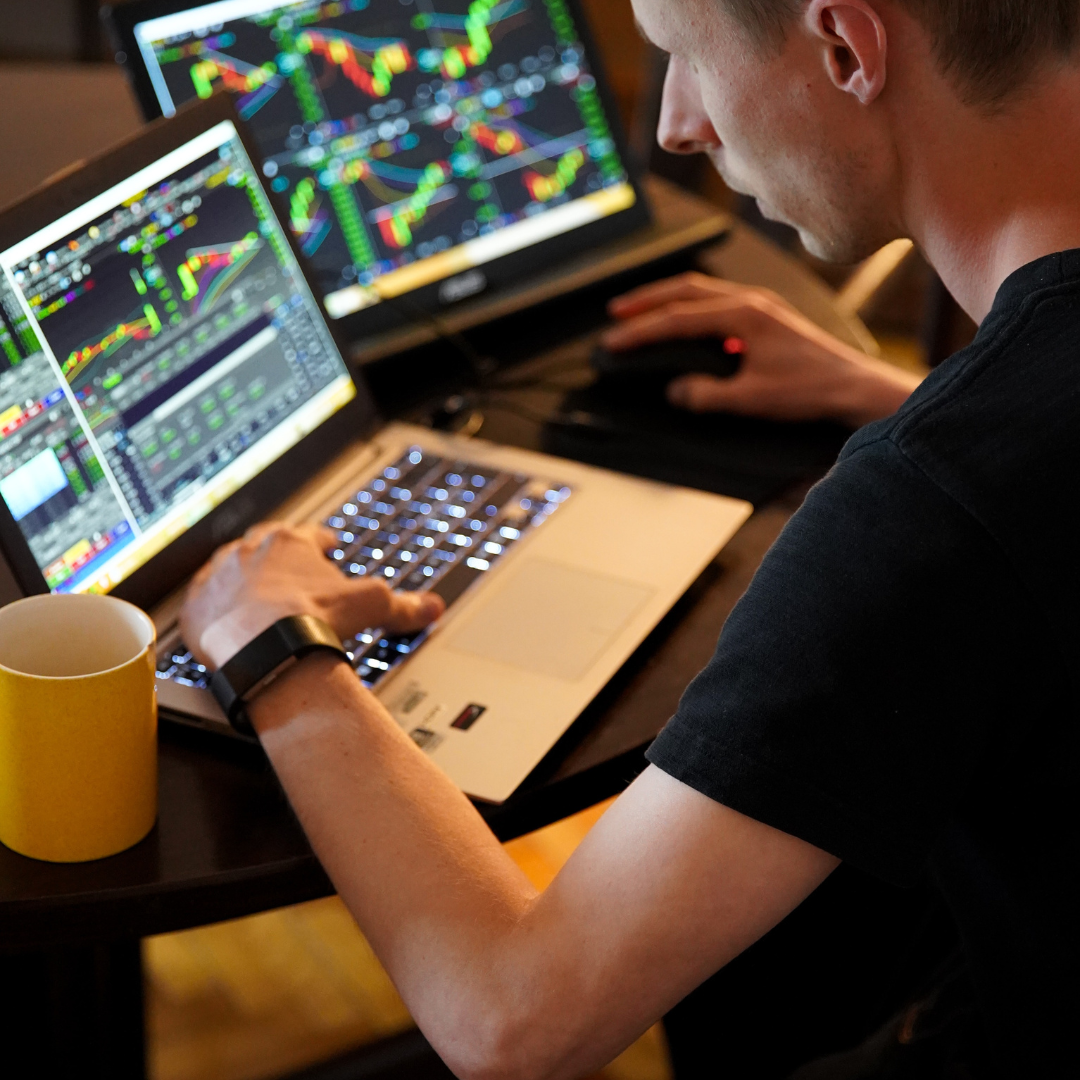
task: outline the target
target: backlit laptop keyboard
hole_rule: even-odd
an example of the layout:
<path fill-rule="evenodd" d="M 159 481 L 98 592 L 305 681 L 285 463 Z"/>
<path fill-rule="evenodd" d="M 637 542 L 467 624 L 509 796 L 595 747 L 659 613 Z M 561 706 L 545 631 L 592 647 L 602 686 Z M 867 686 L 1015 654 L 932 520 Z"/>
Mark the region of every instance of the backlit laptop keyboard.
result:
<path fill-rule="evenodd" d="M 572 493 L 569 487 L 473 463 L 441 457 L 414 446 L 325 521 L 339 540 L 330 557 L 351 577 L 379 577 L 398 590 L 437 592 L 449 608 L 473 582 L 492 569 L 511 547 L 549 518 Z M 370 688 L 417 649 L 427 637 L 427 631 L 391 636 L 373 627 L 344 643 L 359 678 Z M 210 675 L 182 645 L 158 660 L 157 677 L 205 688 Z"/>

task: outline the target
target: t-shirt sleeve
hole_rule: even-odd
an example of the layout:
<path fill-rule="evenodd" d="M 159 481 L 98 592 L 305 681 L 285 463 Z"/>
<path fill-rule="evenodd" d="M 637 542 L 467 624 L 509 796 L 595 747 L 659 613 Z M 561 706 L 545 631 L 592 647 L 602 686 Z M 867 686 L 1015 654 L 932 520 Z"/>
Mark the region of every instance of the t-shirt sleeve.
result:
<path fill-rule="evenodd" d="M 986 740 L 1000 650 L 986 628 L 996 624 L 989 606 L 1000 597 L 1001 558 L 984 530 L 910 462 L 892 442 L 884 438 L 846 455 L 811 493 L 774 545 L 722 632 L 714 657 L 687 689 L 676 713 L 647 752 L 650 761 L 686 784 L 741 813 L 805 840 L 886 880 L 903 885 L 920 875 L 941 828 L 963 793 Z"/>

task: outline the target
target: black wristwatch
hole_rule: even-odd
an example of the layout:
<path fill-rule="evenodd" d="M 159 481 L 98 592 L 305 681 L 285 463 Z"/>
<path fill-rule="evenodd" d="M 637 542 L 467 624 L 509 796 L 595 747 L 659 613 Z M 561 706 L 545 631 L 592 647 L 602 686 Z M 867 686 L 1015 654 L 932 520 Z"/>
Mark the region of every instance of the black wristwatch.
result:
<path fill-rule="evenodd" d="M 256 733 L 247 714 L 246 704 L 296 661 L 315 651 L 334 652 L 347 661 L 348 657 L 340 638 L 327 623 L 311 616 L 297 615 L 280 619 L 250 642 L 213 674 L 208 685 L 232 727 L 241 734 L 254 737 Z"/>

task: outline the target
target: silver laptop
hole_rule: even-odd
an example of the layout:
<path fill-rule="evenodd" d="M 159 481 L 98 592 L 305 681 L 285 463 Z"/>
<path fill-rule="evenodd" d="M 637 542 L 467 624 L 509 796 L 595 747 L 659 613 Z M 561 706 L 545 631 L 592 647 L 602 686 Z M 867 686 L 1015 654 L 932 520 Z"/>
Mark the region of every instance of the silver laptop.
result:
<path fill-rule="evenodd" d="M 381 578 L 399 589 L 438 591 L 449 605 L 440 623 L 417 635 L 388 636 L 375 626 L 346 643 L 356 671 L 413 739 L 470 795 L 498 803 L 510 795 L 751 512 L 745 503 L 614 474 L 556 458 L 398 424 L 381 427 L 366 389 L 350 374 L 268 197 L 255 155 L 224 97 L 152 126 L 142 135 L 0 216 L 0 593 L 111 591 L 152 611 L 160 634 L 158 699 L 165 718 L 231 735 L 175 625 L 185 581 L 216 545 L 267 516 L 329 523 L 339 542 L 332 554 L 344 575 Z"/>

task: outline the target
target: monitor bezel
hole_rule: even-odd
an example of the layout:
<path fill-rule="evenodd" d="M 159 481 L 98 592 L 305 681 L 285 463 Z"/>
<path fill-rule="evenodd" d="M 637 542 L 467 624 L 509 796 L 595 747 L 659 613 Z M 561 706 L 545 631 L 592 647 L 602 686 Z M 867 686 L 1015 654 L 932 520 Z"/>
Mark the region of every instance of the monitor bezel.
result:
<path fill-rule="evenodd" d="M 119 584 L 110 593 L 148 609 L 181 585 L 222 544 L 242 534 L 249 526 L 262 519 L 351 442 L 370 437 L 381 423 L 373 400 L 364 383 L 349 366 L 344 346 L 331 324 L 331 333 L 356 389 L 354 398 Z M 221 92 L 210 99 L 184 106 L 173 119 L 154 121 L 139 134 L 31 193 L 22 201 L 0 211 L 0 253 L 225 120 L 232 121 L 249 156 L 257 163 L 259 152 L 227 94 Z M 17 581 L 27 596 L 50 591 L 23 535 L 5 503 L 0 498 L 0 541 Z M 319 296 L 289 228 L 281 228 L 315 298 Z"/>
<path fill-rule="evenodd" d="M 566 0 L 589 58 L 589 72 L 595 79 L 612 135 L 636 197 L 633 206 L 475 267 L 485 278 L 484 296 L 496 296 L 506 287 L 551 270 L 558 263 L 586 251 L 624 237 L 651 224 L 652 214 L 642 185 L 640 165 L 629 146 L 591 26 L 579 0 Z M 209 3 L 213 0 L 132 0 L 128 3 L 102 8 L 102 17 L 115 47 L 117 63 L 124 69 L 145 117 L 150 120 L 163 115 L 135 35 L 135 27 L 145 21 Z M 338 319 L 327 317 L 327 322 L 357 349 L 362 350 L 365 342 L 402 329 L 420 317 L 435 318 L 467 299 L 475 299 L 475 292 L 447 304 L 439 295 L 445 282 L 461 275 L 454 275 Z M 269 196 L 278 202 L 279 217 L 287 221 L 284 200 L 272 190 Z"/>

